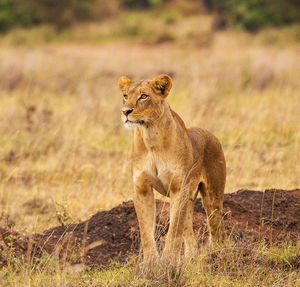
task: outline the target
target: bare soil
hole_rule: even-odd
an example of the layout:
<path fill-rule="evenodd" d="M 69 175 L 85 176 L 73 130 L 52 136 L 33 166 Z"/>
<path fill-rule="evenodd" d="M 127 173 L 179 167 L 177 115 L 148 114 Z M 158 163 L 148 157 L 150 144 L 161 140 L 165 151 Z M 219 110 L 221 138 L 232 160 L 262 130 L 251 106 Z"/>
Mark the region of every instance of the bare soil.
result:
<path fill-rule="evenodd" d="M 44 251 L 61 259 L 65 262 L 76 263 L 82 262 L 89 267 L 102 268 L 106 266 L 112 261 L 126 262 L 129 254 L 138 253 L 140 244 L 138 223 L 133 203 L 132 201 L 127 201 L 108 211 L 100 211 L 87 220 L 77 224 L 73 224 L 51 228 L 40 234 L 29 236 L 19 234 L 8 227 L 4 228 L 0 227 L 0 250 L 6 251 L 11 250 L 10 254 L 24 258 L 28 257 L 39 258 Z M 242 190 L 229 194 L 225 194 L 224 203 L 224 222 L 228 236 L 235 240 L 247 241 L 251 242 L 260 240 L 264 240 L 267 244 L 282 244 L 287 242 L 296 243 L 300 238 L 300 189 L 286 191 L 282 190 L 271 189 L 263 192 L 248 190 Z M 169 215 L 169 204 L 161 201 L 157 200 L 156 219 L 156 239 L 160 250 L 164 243 L 164 239 L 168 229 Z M 201 199 L 197 199 L 194 212 L 194 228 L 200 246 L 207 241 L 208 235 L 205 212 L 202 206 Z M 8 259 L 0 254 L 0 267 L 6 265 Z"/>

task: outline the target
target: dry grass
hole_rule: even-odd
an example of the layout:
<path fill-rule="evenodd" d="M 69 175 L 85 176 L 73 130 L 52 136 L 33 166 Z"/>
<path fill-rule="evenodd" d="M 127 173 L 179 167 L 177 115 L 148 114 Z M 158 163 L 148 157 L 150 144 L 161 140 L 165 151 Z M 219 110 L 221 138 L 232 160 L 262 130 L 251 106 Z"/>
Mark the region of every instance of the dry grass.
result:
<path fill-rule="evenodd" d="M 6 286 L 43 286 L 47 287 L 62 286 L 87 286 L 91 287 L 102 286 L 149 286 L 153 287 L 170 286 L 174 287 L 193 286 L 216 286 L 220 287 L 239 286 L 245 286 L 249 287 L 258 286 L 265 287 L 269 286 L 288 287 L 300 287 L 299 270 L 300 246 L 284 246 L 280 248 L 267 247 L 264 242 L 250 243 L 245 242 L 235 244 L 228 242 L 222 248 L 214 249 L 206 248 L 201 250 L 200 254 L 194 260 L 183 262 L 176 271 L 165 264 L 154 267 L 145 274 L 140 272 L 140 264 L 136 256 L 132 256 L 126 264 L 122 266 L 116 263 L 111 263 L 107 270 L 92 270 L 84 269 L 82 265 L 72 265 L 68 262 L 59 263 L 56 259 L 45 254 L 38 261 L 32 261 L 29 255 L 23 262 L 11 256 L 7 268 L 0 269 L 0 285 L 3 278 Z"/>
<path fill-rule="evenodd" d="M 5 36 L 0 57 L 0 210 L 14 221 L 17 229 L 22 231 L 37 232 L 58 224 L 58 215 L 66 222 L 82 220 L 100 209 L 108 209 L 132 197 L 130 158 L 131 134 L 122 127 L 120 120 L 121 97 L 116 85 L 119 76 L 126 75 L 136 79 L 151 78 L 161 73 L 167 73 L 174 78 L 174 86 L 168 100 L 173 108 L 182 116 L 188 126 L 197 125 L 208 129 L 218 136 L 224 148 L 228 169 L 226 193 L 243 188 L 259 189 L 274 188 L 290 189 L 300 186 L 299 152 L 300 148 L 299 115 L 300 70 L 299 43 L 270 38 L 273 32 L 252 36 L 235 32 L 220 33 L 183 31 L 181 41 L 156 45 L 146 42 L 121 41 L 88 45 L 69 43 L 16 46 L 8 45 L 11 35 Z M 67 286 L 67 277 L 54 276 L 45 273 L 40 277 L 38 273 L 21 286 Z M 214 283 L 219 277 L 202 278 L 204 286 L 233 286 L 235 280 L 242 280 L 243 274 L 236 278 L 226 277 L 223 285 Z M 123 267 L 119 273 L 112 272 L 113 280 L 131 275 L 131 268 Z M 17 286 L 20 282 L 17 275 L 9 286 Z M 252 277 L 261 276 L 259 269 L 255 269 Z M 89 282 L 89 274 L 79 279 Z M 266 274 L 265 281 L 273 274 Z M 44 284 L 38 280 L 48 280 Z M 245 286 L 253 286 L 248 282 Z M 295 277 L 293 271 L 290 276 Z M 106 277 L 111 273 L 104 273 Z"/>

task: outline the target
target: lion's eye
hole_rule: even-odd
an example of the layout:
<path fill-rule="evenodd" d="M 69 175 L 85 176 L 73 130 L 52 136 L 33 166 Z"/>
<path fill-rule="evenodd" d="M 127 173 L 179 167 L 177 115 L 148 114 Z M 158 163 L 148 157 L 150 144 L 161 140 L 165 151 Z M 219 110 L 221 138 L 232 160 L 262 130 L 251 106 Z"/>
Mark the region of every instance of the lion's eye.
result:
<path fill-rule="evenodd" d="M 148 98 L 148 95 L 144 94 L 142 94 L 139 99 L 145 100 L 144 99 Z"/>
<path fill-rule="evenodd" d="M 123 96 L 124 100 L 127 100 L 128 99 L 128 95 L 124 94 Z"/>

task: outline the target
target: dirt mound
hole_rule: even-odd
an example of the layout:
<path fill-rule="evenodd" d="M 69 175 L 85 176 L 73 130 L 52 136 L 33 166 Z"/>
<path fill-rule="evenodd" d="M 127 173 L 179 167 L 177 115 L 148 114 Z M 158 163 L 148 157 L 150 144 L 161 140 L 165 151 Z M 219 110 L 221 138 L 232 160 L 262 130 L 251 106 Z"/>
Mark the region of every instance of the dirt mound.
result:
<path fill-rule="evenodd" d="M 108 264 L 111 260 L 126 261 L 129 253 L 137 253 L 139 249 L 139 229 L 133 202 L 128 201 L 108 211 L 99 212 L 86 221 L 77 224 L 55 227 L 38 234 L 33 235 L 31 240 L 4 229 L 0 229 L 0 245 L 3 250 L 13 241 L 16 254 L 27 253 L 29 242 L 38 257 L 42 250 L 73 263 L 83 262 L 88 266 L 100 268 Z M 224 221 L 227 233 L 235 239 L 255 241 L 262 238 L 267 242 L 278 243 L 288 241 L 296 242 L 300 237 L 300 189 L 288 191 L 271 189 L 264 192 L 245 190 L 241 190 L 235 193 L 225 195 L 224 202 Z M 156 237 L 159 249 L 163 246 L 164 238 L 168 230 L 169 214 L 169 204 L 156 200 L 157 211 Z M 205 212 L 200 199 L 197 199 L 194 214 L 194 226 L 200 245 L 207 240 L 208 235 Z M 0 265 L 6 262 L 0 258 Z M 10 241 L 10 237 L 15 238 Z"/>

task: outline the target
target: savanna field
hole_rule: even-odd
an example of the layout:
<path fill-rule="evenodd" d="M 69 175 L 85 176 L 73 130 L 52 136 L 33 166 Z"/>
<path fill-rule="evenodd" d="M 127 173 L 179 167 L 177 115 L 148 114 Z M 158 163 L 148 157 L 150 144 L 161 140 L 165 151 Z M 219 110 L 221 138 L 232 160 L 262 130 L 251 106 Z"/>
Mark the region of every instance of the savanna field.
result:
<path fill-rule="evenodd" d="M 270 28 L 254 34 L 232 29 L 216 32 L 211 29 L 211 19 L 207 16 L 173 20 L 150 19 L 149 15 L 131 16 L 118 22 L 110 19 L 99 25 L 93 24 L 80 25 L 58 34 L 48 27 L 34 28 L 26 32 L 20 29 L 4 34 L 0 40 L 0 205 L 1 225 L 27 236 L 38 233 L 55 226 L 81 222 L 99 211 L 108 210 L 132 198 L 131 159 L 132 132 L 125 129 L 120 121 L 122 96 L 117 86 L 118 79 L 124 75 L 136 80 L 153 78 L 160 74 L 169 74 L 173 80 L 173 87 L 168 98 L 170 105 L 183 119 L 187 126 L 199 126 L 213 132 L 222 143 L 227 163 L 227 180 L 225 193 L 232 193 L 240 189 L 263 190 L 274 188 L 288 190 L 300 188 L 300 79 L 300 47 L 298 26 L 278 29 Z M 135 272 L 138 261 L 134 256 L 124 265 L 112 262 L 108 269 L 73 272 L 61 267 L 59 259 L 44 254 L 38 262 L 30 259 L 30 252 L 22 259 L 12 256 L 9 249 L 0 249 L 0 254 L 8 263 L 0 267 L 0 286 L 300 286 L 299 264 L 288 264 L 292 260 L 300 260 L 299 240 L 293 243 L 284 242 L 279 246 L 268 246 L 260 241 L 245 255 L 241 246 L 236 248 L 231 244 L 218 251 L 203 250 L 196 262 L 187 266 L 178 278 L 161 277 L 141 279 Z M 146 19 L 142 27 L 138 25 L 139 17 Z"/>

